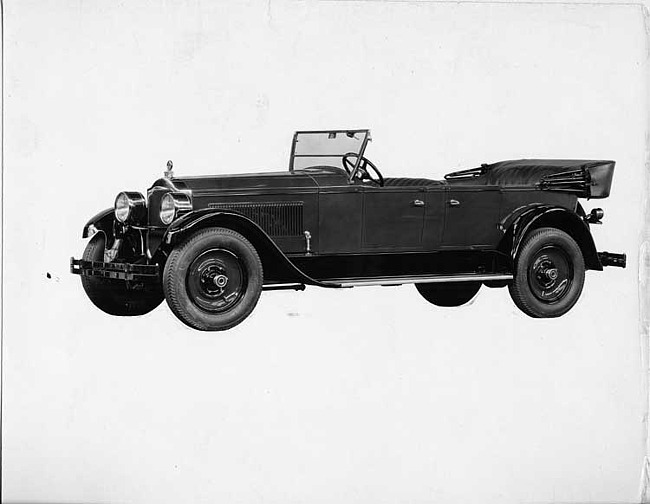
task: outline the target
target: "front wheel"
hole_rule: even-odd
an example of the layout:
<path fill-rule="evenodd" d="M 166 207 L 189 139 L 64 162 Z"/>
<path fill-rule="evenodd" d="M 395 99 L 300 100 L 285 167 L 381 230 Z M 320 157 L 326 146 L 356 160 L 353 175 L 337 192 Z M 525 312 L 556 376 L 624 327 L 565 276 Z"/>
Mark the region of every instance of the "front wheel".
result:
<path fill-rule="evenodd" d="M 155 282 L 138 285 L 129 285 L 126 281 L 92 276 L 81 276 L 82 285 L 87 295 L 94 305 L 107 314 L 119 316 L 136 316 L 145 314 L 153 310 L 162 303 L 163 297 L 162 289 L 159 282 Z M 101 231 L 92 237 L 88 243 L 81 259 L 88 261 L 96 261 L 100 262 L 104 261 L 105 235 Z"/>
<path fill-rule="evenodd" d="M 225 228 L 207 228 L 192 235 L 170 253 L 164 269 L 163 286 L 166 300 L 172 311 L 182 322 L 195 329 L 206 331 L 218 331 L 230 329 L 243 321 L 251 313 L 258 301 L 263 286 L 263 273 L 261 261 L 255 249 L 248 240 L 235 231 Z"/>
<path fill-rule="evenodd" d="M 558 229 L 545 227 L 534 230 L 525 239 L 515 262 L 515 270 L 514 279 L 508 286 L 512 298 L 518 308 L 531 317 L 540 318 L 558 317 L 569 311 L 576 303 L 582 291 L 585 275 L 585 265 L 582 253 L 576 242 L 566 233 Z"/>

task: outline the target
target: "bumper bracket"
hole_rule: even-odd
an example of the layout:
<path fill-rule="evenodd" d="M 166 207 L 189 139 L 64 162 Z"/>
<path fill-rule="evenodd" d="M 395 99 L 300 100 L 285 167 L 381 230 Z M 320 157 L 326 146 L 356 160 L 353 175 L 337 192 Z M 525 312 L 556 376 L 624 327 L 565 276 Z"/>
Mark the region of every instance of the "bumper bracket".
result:
<path fill-rule="evenodd" d="M 96 276 L 106 278 L 124 280 L 156 280 L 160 274 L 159 266 L 156 264 L 151 265 L 143 264 L 119 263 L 110 263 L 95 261 L 90 261 L 79 259 L 71 258 L 70 263 L 70 269 L 71 273 L 83 276 Z"/>

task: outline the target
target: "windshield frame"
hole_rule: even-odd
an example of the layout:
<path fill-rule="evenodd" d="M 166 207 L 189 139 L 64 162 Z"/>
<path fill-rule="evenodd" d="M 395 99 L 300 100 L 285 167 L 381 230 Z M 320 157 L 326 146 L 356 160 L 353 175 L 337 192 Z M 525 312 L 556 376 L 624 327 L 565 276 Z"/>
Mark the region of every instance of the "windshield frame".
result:
<path fill-rule="evenodd" d="M 295 158 L 306 157 L 342 157 L 346 154 L 337 154 L 333 155 L 323 154 L 296 154 L 296 146 L 299 135 L 308 134 L 350 134 L 354 135 L 360 133 L 364 135 L 361 144 L 357 157 L 354 167 L 348 175 L 348 183 L 352 183 L 357 173 L 366 148 L 369 141 L 371 141 L 370 129 L 345 129 L 343 130 L 308 130 L 296 131 L 293 137 L 289 165 L 289 172 L 300 171 L 294 168 L 294 162 Z"/>

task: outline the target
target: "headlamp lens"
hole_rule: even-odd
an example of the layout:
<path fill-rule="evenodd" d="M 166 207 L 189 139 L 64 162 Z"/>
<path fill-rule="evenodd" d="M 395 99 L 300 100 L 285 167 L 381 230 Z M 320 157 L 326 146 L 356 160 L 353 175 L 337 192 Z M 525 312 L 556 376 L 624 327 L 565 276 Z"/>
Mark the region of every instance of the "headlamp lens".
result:
<path fill-rule="evenodd" d="M 115 216 L 117 220 L 123 223 L 128 219 L 131 209 L 130 202 L 128 196 L 124 193 L 120 193 L 116 199 L 115 206 Z"/>
<path fill-rule="evenodd" d="M 161 201 L 160 220 L 166 225 L 170 224 L 174 219 L 176 211 L 175 201 L 172 195 L 168 193 L 164 195 Z"/>
<path fill-rule="evenodd" d="M 160 213 L 160 218 L 163 224 L 168 225 L 172 223 L 177 218 L 192 210 L 192 203 L 189 195 L 185 193 L 176 192 L 174 193 L 168 193 L 163 196 L 161 200 Z"/>

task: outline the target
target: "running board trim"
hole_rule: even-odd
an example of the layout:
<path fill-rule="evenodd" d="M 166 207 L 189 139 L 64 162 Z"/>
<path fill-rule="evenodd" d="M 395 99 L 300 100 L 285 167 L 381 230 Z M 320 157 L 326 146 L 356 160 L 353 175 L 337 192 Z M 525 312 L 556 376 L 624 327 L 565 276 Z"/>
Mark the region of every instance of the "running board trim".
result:
<path fill-rule="evenodd" d="M 467 274 L 465 275 L 431 275 L 409 276 L 378 277 L 360 278 L 345 278 L 326 280 L 324 281 L 335 283 L 345 287 L 363 286 L 390 285 L 397 285 L 413 283 L 433 283 L 456 282 L 484 281 L 507 280 L 513 280 L 513 274 Z"/>
<path fill-rule="evenodd" d="M 269 285 L 264 285 L 262 288 L 263 291 L 290 290 L 301 291 L 305 291 L 305 284 L 273 284 Z"/>

